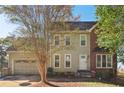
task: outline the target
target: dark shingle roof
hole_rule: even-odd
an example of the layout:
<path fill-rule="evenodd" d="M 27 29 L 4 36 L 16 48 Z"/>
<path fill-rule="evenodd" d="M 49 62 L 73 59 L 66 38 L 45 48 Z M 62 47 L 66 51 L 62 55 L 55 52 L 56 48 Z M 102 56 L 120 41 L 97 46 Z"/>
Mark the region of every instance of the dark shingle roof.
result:
<path fill-rule="evenodd" d="M 75 29 L 75 28 L 79 28 L 79 30 L 88 30 L 92 28 L 96 23 L 95 21 L 91 21 L 87 22 L 66 22 L 69 23 L 72 28 Z"/>
<path fill-rule="evenodd" d="M 67 22 L 56 22 L 53 24 L 51 29 L 61 31 L 65 30 L 66 28 L 70 30 L 75 30 L 76 29 L 84 31 L 91 29 L 97 22 L 95 21 L 71 21 Z"/>

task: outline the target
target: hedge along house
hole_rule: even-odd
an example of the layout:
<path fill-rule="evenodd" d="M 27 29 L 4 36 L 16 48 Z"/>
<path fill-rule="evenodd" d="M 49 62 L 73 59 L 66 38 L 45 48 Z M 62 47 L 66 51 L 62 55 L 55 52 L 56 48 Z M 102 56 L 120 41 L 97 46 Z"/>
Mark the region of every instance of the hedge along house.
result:
<path fill-rule="evenodd" d="M 105 72 L 107 71 L 113 74 L 114 76 L 116 73 L 116 66 L 117 60 L 116 55 L 109 54 L 109 53 L 102 48 L 99 48 L 96 42 L 96 36 L 95 32 L 96 22 L 69 22 L 71 28 L 70 29 L 66 31 L 61 29 L 62 30 L 53 30 L 51 31 L 52 37 L 50 48 L 50 59 L 48 65 L 48 67 L 52 67 L 53 68 L 55 72 L 74 72 L 74 73 L 78 72 L 87 71 L 91 72 L 93 76 L 98 72 Z M 8 48 L 9 59 L 9 63 L 10 73 L 14 75 L 15 74 L 38 74 L 38 72 L 36 64 L 37 59 L 33 53 L 25 51 L 19 51 L 14 48 L 10 47 L 11 48 Z"/>

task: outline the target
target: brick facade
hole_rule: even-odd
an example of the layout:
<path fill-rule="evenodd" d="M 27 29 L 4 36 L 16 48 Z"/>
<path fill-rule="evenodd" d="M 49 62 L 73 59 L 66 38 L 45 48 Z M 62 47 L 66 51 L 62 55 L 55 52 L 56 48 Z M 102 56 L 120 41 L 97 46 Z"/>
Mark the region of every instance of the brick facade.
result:
<path fill-rule="evenodd" d="M 95 30 L 93 30 L 90 34 L 90 58 L 91 68 L 90 68 L 92 72 L 96 72 L 95 73 L 98 71 L 108 71 L 112 73 L 113 73 L 114 77 L 116 75 L 117 63 L 117 56 L 115 53 L 112 57 L 112 59 L 113 67 L 111 68 L 96 68 L 96 54 L 107 54 L 107 52 L 101 51 L 95 51 L 97 47 L 98 49 L 97 41 L 96 43 L 97 39 L 96 34 L 95 35 Z"/>

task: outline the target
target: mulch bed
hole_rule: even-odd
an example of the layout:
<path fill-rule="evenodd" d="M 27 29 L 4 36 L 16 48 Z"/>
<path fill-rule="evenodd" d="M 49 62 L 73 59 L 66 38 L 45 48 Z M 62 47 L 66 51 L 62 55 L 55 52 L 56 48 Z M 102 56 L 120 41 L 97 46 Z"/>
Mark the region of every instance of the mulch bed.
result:
<path fill-rule="evenodd" d="M 53 82 L 48 82 L 51 84 L 47 84 L 43 82 L 39 82 L 35 83 L 29 86 L 32 87 L 62 87 L 65 86 L 59 83 Z"/>
<path fill-rule="evenodd" d="M 52 87 L 50 85 L 43 83 L 40 82 L 30 85 L 30 87 Z"/>
<path fill-rule="evenodd" d="M 81 83 L 79 82 L 49 82 L 52 84 L 57 86 L 55 87 L 81 87 Z M 54 87 L 50 85 L 43 83 L 40 82 L 30 85 L 30 87 Z"/>

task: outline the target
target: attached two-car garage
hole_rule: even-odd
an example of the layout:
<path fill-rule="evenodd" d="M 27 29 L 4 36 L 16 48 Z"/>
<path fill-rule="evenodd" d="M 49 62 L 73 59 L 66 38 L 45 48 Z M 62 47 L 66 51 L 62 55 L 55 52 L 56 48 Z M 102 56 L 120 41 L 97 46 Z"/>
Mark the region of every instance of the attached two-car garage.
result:
<path fill-rule="evenodd" d="M 39 74 L 39 72 L 37 66 L 37 60 L 36 56 L 32 53 L 28 51 L 9 51 L 8 54 L 9 54 L 8 58 L 9 56 L 8 60 L 9 58 L 8 62 L 9 60 L 8 66 L 10 69 L 10 74 L 15 75 L 19 75 L 23 74 L 26 75 L 35 74 Z"/>
<path fill-rule="evenodd" d="M 38 70 L 37 65 L 35 60 L 15 60 L 14 63 L 14 74 L 38 74 Z"/>

